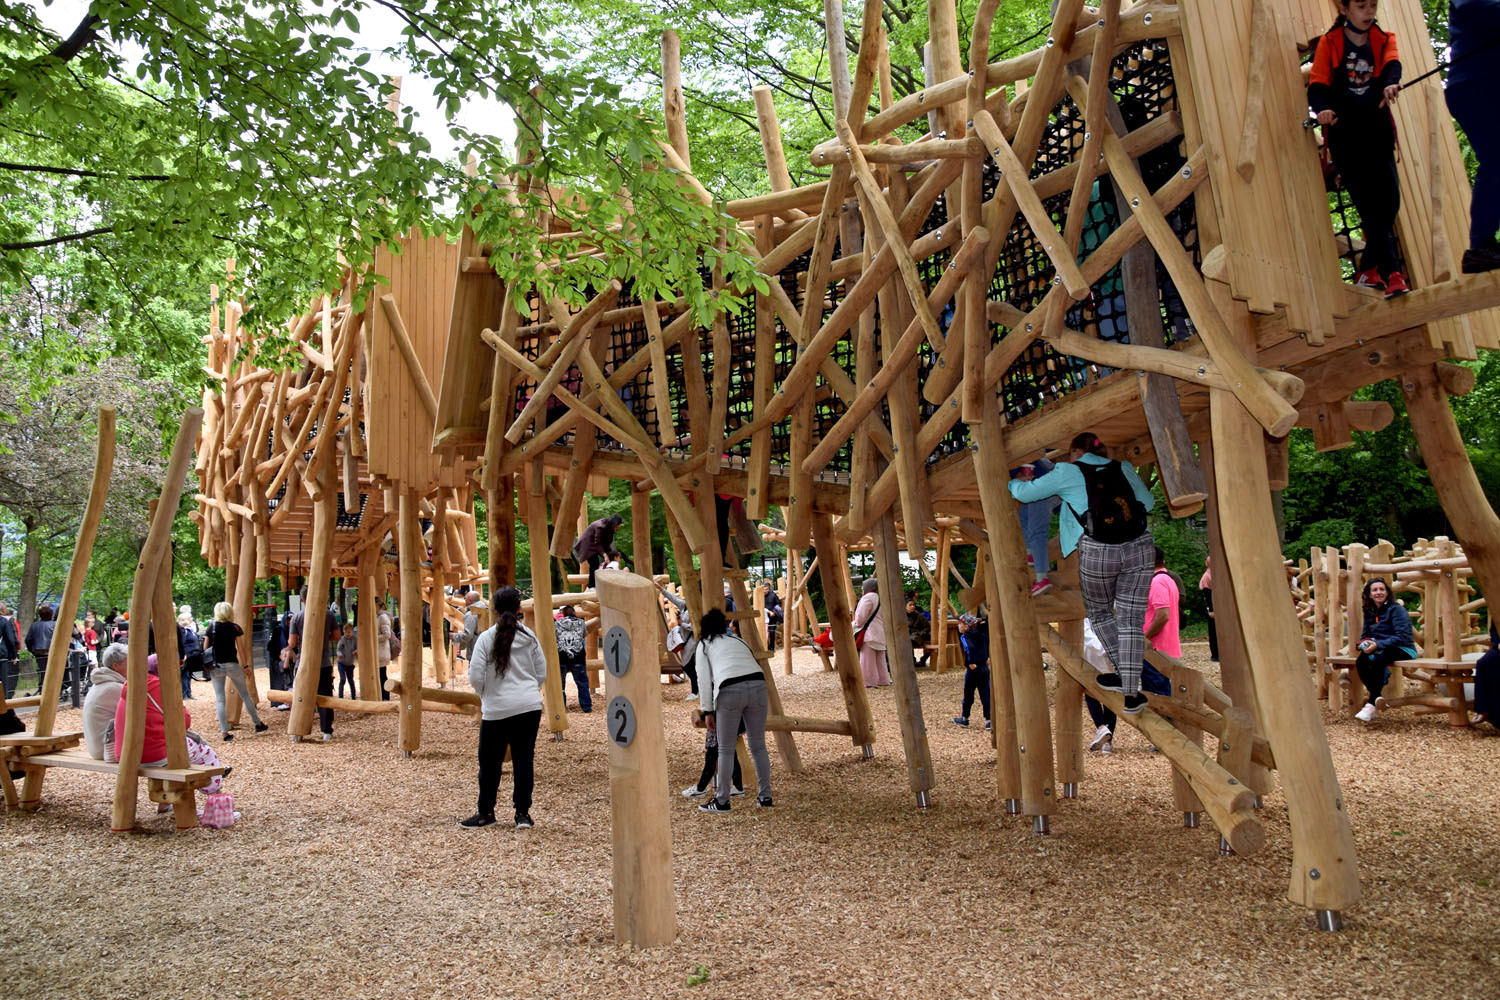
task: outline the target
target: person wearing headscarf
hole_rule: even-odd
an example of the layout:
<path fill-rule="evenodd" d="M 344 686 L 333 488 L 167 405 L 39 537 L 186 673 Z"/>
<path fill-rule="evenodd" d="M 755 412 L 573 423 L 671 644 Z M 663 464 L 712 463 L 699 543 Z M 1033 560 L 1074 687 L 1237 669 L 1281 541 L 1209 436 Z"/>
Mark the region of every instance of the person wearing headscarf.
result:
<path fill-rule="evenodd" d="M 880 614 L 880 596 L 878 592 L 878 580 L 872 576 L 863 582 L 862 595 L 853 613 L 852 625 L 857 639 L 863 638 L 859 653 L 860 668 L 866 687 L 884 687 L 891 683 L 886 654 L 886 637 L 883 619 Z"/>

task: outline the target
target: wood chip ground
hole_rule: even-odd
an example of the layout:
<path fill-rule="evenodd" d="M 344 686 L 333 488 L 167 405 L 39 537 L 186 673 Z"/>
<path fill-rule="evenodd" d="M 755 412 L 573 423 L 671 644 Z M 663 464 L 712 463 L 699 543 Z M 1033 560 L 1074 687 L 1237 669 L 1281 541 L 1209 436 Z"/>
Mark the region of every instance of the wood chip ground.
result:
<path fill-rule="evenodd" d="M 1212 825 L 1186 830 L 1171 802 L 1168 764 L 1131 728 L 1119 732 L 1112 757 L 1089 756 L 1079 799 L 1061 803 L 1049 838 L 1034 837 L 1025 818 L 1004 819 L 986 733 L 954 727 L 963 672 L 920 676 L 937 780 L 934 809 L 919 812 L 907 787 L 891 688 L 870 692 L 878 730 L 876 759 L 864 763 L 845 738 L 798 736 L 806 773 L 790 776 L 773 753 L 774 809 L 736 806 L 729 817 L 702 816 L 676 792 L 697 778 L 703 746 L 679 687 L 663 687 L 680 932 L 673 946 L 637 952 L 613 942 L 608 781 L 602 715 L 571 712 L 564 741 L 539 740 L 534 830 L 460 830 L 455 823 L 474 809 L 476 726 L 462 717 L 428 714 L 418 757 L 401 760 L 392 716 L 339 716 L 335 742 L 292 745 L 283 735 L 286 713 L 269 713 L 272 732 L 216 745 L 235 770 L 228 785 L 244 818 L 232 828 L 175 835 L 142 794 L 137 834 L 108 833 L 110 782 L 99 775 L 52 771 L 38 814 L 3 816 L 6 874 L 0 889 L 10 944 L 0 961 L 0 993 L 29 998 L 708 997 L 736 998 L 1039 997 L 1071 998 L 1482 997 L 1500 993 L 1500 737 L 1394 711 L 1370 726 L 1323 715 L 1355 829 L 1365 896 L 1340 934 L 1315 933 L 1310 912 L 1285 901 L 1291 836 L 1280 792 L 1265 799 L 1268 849 L 1253 858 L 1220 857 Z M 843 706 L 836 678 L 799 653 L 796 677 L 779 678 L 789 713 L 838 718 Z M 198 683 L 191 707 L 201 732 L 215 731 L 209 686 Z M 59 728 L 77 728 L 78 713 L 63 711 Z M 1211 670 L 1200 645 L 1187 658 Z"/>

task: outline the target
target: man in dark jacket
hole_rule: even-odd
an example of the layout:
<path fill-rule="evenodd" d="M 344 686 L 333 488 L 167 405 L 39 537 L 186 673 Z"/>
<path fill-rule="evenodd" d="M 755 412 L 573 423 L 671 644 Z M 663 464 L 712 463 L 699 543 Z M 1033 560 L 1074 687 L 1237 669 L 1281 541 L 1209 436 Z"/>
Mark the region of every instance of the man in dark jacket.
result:
<path fill-rule="evenodd" d="M 51 643 L 55 629 L 54 610 L 50 604 L 44 604 L 39 607 L 37 620 L 32 623 L 25 638 L 25 647 L 35 660 L 37 689 L 40 693 L 44 684 L 47 669 Z"/>
<path fill-rule="evenodd" d="M 3 682 L 3 690 L 6 698 L 13 697 L 19 669 L 18 658 L 21 647 L 18 626 L 7 605 L 0 601 L 0 682 Z"/>

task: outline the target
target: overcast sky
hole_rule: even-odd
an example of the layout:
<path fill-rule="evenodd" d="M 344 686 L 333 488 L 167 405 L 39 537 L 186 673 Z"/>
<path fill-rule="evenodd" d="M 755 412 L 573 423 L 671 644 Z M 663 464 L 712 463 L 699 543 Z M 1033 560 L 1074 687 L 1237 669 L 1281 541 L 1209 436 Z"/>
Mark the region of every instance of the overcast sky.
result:
<path fill-rule="evenodd" d="M 457 156 L 458 149 L 448 134 L 447 124 L 434 99 L 430 79 L 413 74 L 403 65 L 383 55 L 380 50 L 398 40 L 401 22 L 391 11 L 379 7 L 367 7 L 358 14 L 361 30 L 354 37 L 354 44 L 372 54 L 368 69 L 383 75 L 403 76 L 401 94 L 402 103 L 414 111 L 417 131 L 429 140 L 436 155 L 445 158 Z M 475 131 L 501 135 L 509 142 L 514 139 L 513 120 L 509 109 L 498 101 L 468 101 L 459 112 L 457 122 Z M 88 0 L 54 0 L 49 6 L 33 0 L 43 22 L 65 37 L 79 24 L 88 8 Z"/>

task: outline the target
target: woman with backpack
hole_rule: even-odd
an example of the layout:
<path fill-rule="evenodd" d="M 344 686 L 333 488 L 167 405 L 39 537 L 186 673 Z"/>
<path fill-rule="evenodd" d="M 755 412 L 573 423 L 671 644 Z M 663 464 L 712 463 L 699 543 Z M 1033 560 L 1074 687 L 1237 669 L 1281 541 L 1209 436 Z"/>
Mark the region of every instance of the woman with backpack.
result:
<path fill-rule="evenodd" d="M 494 811 L 504 756 L 509 749 L 514 775 L 513 799 L 516 829 L 530 829 L 535 825 L 529 813 L 534 785 L 534 752 L 543 706 L 540 690 L 546 675 L 546 663 L 538 637 L 521 623 L 521 598 L 515 587 L 501 587 L 494 599 L 495 624 L 480 634 L 475 643 L 469 670 L 470 687 L 481 697 L 481 722 L 478 747 L 479 791 L 476 812 L 458 825 L 466 829 L 477 829 L 496 823 Z"/>
<path fill-rule="evenodd" d="M 226 706 L 226 681 L 234 686 L 253 721 L 255 732 L 265 732 L 269 727 L 261 719 L 254 700 L 250 696 L 243 668 L 238 661 L 237 639 L 244 633 L 240 626 L 232 621 L 233 605 L 225 600 L 215 604 L 214 619 L 208 627 L 207 644 L 213 662 L 204 664 L 214 691 L 216 712 L 222 739 L 227 742 L 233 739 L 228 722 Z"/>
<path fill-rule="evenodd" d="M 1116 671 L 1098 676 L 1099 687 L 1123 693 L 1125 713 L 1138 714 L 1147 702 L 1140 690 L 1145 637 L 1143 629 L 1155 563 L 1155 546 L 1145 518 L 1155 501 L 1130 464 L 1107 458 L 1104 444 L 1094 433 L 1084 432 L 1073 439 L 1069 461 L 1059 463 L 1049 472 L 1035 479 L 1023 476 L 1008 482 L 1009 491 L 1018 502 L 1027 503 L 1060 496 L 1066 509 L 1059 520 L 1062 557 L 1078 549 L 1081 582 L 1088 618 Z"/>

